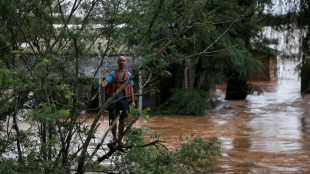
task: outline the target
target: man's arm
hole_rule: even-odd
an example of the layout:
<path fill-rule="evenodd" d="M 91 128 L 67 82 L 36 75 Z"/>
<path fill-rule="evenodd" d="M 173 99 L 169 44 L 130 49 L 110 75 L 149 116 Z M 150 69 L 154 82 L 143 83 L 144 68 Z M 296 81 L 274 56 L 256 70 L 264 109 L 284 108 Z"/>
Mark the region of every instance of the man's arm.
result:
<path fill-rule="evenodd" d="M 132 102 L 131 103 L 132 108 L 135 108 L 135 104 L 134 95 L 134 90 L 132 86 L 130 86 L 131 88 L 131 95 L 132 93 L 131 98 Z"/>
<path fill-rule="evenodd" d="M 107 76 L 103 82 L 102 80 L 101 87 L 103 88 L 107 86 L 108 84 L 113 82 L 113 72 L 115 75 L 115 72 L 113 71 L 111 72 L 107 75 Z"/>
<path fill-rule="evenodd" d="M 103 88 L 107 86 L 109 82 L 107 80 L 103 80 L 105 81 L 102 81 L 101 86 Z"/>

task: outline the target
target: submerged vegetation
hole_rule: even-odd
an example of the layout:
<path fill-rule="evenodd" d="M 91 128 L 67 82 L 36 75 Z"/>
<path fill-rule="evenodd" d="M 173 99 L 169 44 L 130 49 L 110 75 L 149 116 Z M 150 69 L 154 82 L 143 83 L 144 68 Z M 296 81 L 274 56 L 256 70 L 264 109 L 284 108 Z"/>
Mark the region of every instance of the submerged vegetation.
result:
<path fill-rule="evenodd" d="M 211 110 L 211 103 L 215 102 L 216 100 L 214 96 L 210 95 L 210 93 L 205 91 L 192 88 L 188 89 L 182 89 L 178 88 L 173 90 L 172 95 L 167 101 L 167 102 L 157 108 L 155 108 L 155 113 L 159 114 L 170 115 L 204 115 L 206 110 Z"/>
<path fill-rule="evenodd" d="M 98 151 L 107 140 L 109 129 L 98 138 L 99 119 L 113 101 L 115 94 L 93 110 L 85 108 L 102 95 L 102 90 L 98 89 L 98 73 L 108 73 L 98 71 L 106 59 L 111 55 L 131 55 L 133 64 L 133 77 L 139 77 L 142 83 L 138 88 L 152 87 L 151 91 L 157 91 L 156 87 L 161 79 L 168 78 L 172 85 L 168 89 L 176 88 L 166 96 L 164 111 L 177 114 L 202 115 L 210 106 L 212 99 L 209 92 L 217 82 L 235 78 L 242 84 L 241 89 L 248 89 L 246 83 L 251 73 L 258 72 L 262 64 L 251 55 L 249 51 L 251 38 L 256 37 L 263 24 L 261 15 L 270 0 L 259 1 L 241 0 L 224 1 L 218 0 L 182 0 L 126 0 L 76 0 L 72 1 L 50 0 L 1 0 L 0 5 L 0 168 L 0 173 L 68 173 L 73 170 L 80 174 L 97 165 L 95 157 Z M 132 129 L 132 125 L 141 115 L 141 110 L 135 109 L 132 113 L 132 119 L 124 133 L 131 148 L 122 153 L 118 151 L 110 153 L 120 170 L 136 173 L 198 173 L 211 172 L 214 160 L 220 155 L 220 143 L 218 138 L 204 139 L 198 136 L 193 136 L 178 149 L 171 152 L 159 144 L 141 148 L 137 146 L 145 145 L 142 129 Z M 102 49 L 99 53 L 97 66 L 91 75 L 87 74 L 83 68 L 85 64 L 90 63 L 89 56 L 98 56 L 94 49 L 100 41 Z M 185 78 L 180 78 L 185 68 L 191 65 L 194 72 L 188 89 L 181 89 Z M 86 109 L 88 112 L 99 111 L 95 116 L 81 119 L 80 113 Z M 20 124 L 29 124 L 22 129 Z M 116 50 L 126 50 L 121 53 Z M 308 44 L 304 41 L 304 47 Z M 170 71 L 174 67 L 176 71 Z M 126 82 L 122 88 L 130 82 Z"/>
<path fill-rule="evenodd" d="M 118 153 L 116 157 L 115 166 L 115 170 L 121 173 L 182 173 L 205 173 L 212 172 L 215 164 L 217 160 L 221 155 L 220 150 L 221 145 L 220 140 L 216 137 L 210 139 L 206 141 L 201 137 L 197 136 L 187 137 L 182 143 L 181 147 L 173 151 L 168 150 L 164 145 L 160 144 L 154 144 L 145 148 L 140 147 L 145 144 L 143 137 L 144 131 L 140 128 L 136 129 L 132 129 L 127 137 L 127 144 L 132 147 L 125 153 Z"/>
<path fill-rule="evenodd" d="M 184 140 L 180 139 L 182 143 L 181 147 L 173 151 L 169 150 L 162 143 L 155 143 L 148 146 L 145 146 L 144 134 L 147 132 L 142 128 L 133 128 L 128 133 L 126 137 L 126 144 L 130 147 L 123 152 L 118 151 L 111 159 L 114 164 L 112 168 L 108 168 L 101 166 L 96 163 L 92 163 L 88 164 L 88 170 L 93 172 L 134 173 L 172 173 L 170 174 L 179 173 L 208 173 L 214 171 L 215 164 L 221 155 L 220 151 L 221 143 L 217 137 L 214 137 L 206 141 L 201 136 L 194 136 L 188 137 Z M 39 154 L 32 154 L 21 164 L 16 162 L 16 160 L 12 159 L 2 160 L 0 164 L 0 173 L 43 173 L 40 169 L 42 164 L 39 160 Z M 65 167 L 63 166 L 54 166 L 52 173 L 67 173 L 70 166 Z M 51 165 L 51 163 L 46 163 L 45 165 Z M 48 173 L 48 171 L 44 171 L 44 173 Z"/>

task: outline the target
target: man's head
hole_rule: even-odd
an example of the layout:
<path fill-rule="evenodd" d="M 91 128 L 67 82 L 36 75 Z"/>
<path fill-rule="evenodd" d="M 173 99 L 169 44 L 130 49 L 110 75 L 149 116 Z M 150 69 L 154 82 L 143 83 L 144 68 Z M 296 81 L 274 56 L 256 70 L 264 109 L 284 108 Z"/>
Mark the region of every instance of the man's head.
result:
<path fill-rule="evenodd" d="M 118 59 L 118 62 L 117 62 L 120 69 L 124 69 L 125 68 L 127 64 L 126 59 L 124 56 L 120 56 Z"/>

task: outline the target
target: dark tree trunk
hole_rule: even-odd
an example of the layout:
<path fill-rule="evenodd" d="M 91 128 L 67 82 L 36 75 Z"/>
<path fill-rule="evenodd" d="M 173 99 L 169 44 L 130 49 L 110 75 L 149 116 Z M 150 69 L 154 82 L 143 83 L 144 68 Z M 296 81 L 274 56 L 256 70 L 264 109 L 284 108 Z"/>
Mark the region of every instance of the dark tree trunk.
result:
<path fill-rule="evenodd" d="M 306 64 L 304 64 L 301 69 L 301 92 L 306 93 L 310 93 L 310 63 Z"/>
<path fill-rule="evenodd" d="M 237 78 L 232 78 L 228 80 L 227 84 L 226 95 L 225 99 L 228 100 L 241 100 L 245 99 L 248 93 L 247 90 L 247 86 L 245 81 Z"/>
<path fill-rule="evenodd" d="M 17 123 L 17 119 L 16 112 L 14 112 L 13 117 L 13 128 L 16 132 L 16 136 L 17 136 L 16 140 L 18 153 L 18 162 L 23 163 L 23 157 L 21 147 L 21 134 Z"/>

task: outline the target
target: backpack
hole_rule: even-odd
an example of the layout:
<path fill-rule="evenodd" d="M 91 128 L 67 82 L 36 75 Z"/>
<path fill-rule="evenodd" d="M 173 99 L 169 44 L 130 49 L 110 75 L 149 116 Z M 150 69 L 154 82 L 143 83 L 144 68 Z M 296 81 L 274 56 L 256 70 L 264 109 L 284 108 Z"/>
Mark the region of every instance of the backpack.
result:
<path fill-rule="evenodd" d="M 120 88 L 120 86 L 126 82 L 127 79 L 128 81 L 128 73 L 125 69 L 124 75 L 122 80 L 120 73 L 115 69 L 114 72 L 115 72 L 117 77 L 117 81 L 115 81 L 111 83 L 109 83 L 106 90 L 106 94 L 109 96 L 112 96 L 115 91 Z M 130 85 L 127 85 L 122 92 L 117 95 L 116 98 L 120 97 L 121 93 L 124 92 L 124 96 L 128 98 L 132 95 L 131 93 L 131 89 Z"/>

